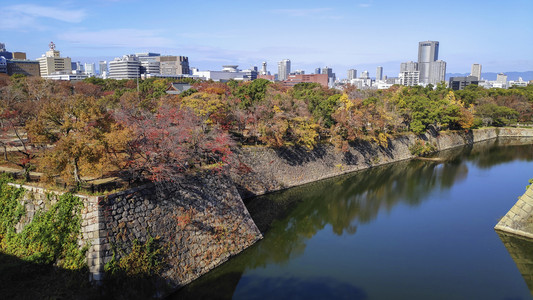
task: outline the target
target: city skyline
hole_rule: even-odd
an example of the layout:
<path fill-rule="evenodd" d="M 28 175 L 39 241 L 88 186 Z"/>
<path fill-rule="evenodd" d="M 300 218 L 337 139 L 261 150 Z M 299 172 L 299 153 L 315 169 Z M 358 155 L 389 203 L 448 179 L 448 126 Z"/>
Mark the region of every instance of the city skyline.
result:
<path fill-rule="evenodd" d="M 369 70 L 372 77 L 377 66 L 383 66 L 383 75 L 397 76 L 402 62 L 417 60 L 417 45 L 419 41 L 431 40 L 440 42 L 439 58 L 447 62 L 447 73 L 469 73 L 472 63 L 481 63 L 485 72 L 533 71 L 533 40 L 527 37 L 533 36 L 533 29 L 528 20 L 533 10 L 533 2 L 521 0 L 510 1 L 502 6 L 491 5 L 491 1 L 471 1 L 456 7 L 455 1 L 428 6 L 417 0 L 404 3 L 393 1 L 337 1 L 333 3 L 306 1 L 255 3 L 236 1 L 229 3 L 207 1 L 201 7 L 193 5 L 184 6 L 168 1 L 157 2 L 158 6 L 138 0 L 97 0 L 87 4 L 65 1 L 48 4 L 38 1 L 22 1 L 4 7 L 4 16 L 0 22 L 0 33 L 8 51 L 25 51 L 30 59 L 36 59 L 46 52 L 48 43 L 53 40 L 63 55 L 84 63 L 97 63 L 101 60 L 111 61 L 116 57 L 139 52 L 156 52 L 165 55 L 188 55 L 191 66 L 204 70 L 217 70 L 224 64 L 237 64 L 243 68 L 261 65 L 262 61 L 267 61 L 270 73 L 276 73 L 277 62 L 289 57 L 293 66 L 311 74 L 315 68 L 329 66 L 338 74 L 346 74 L 348 69 Z M 467 21 L 472 30 L 459 30 L 453 29 Z M 417 30 L 402 30 L 416 25 Z M 308 29 L 301 30 L 301 25 Z"/>

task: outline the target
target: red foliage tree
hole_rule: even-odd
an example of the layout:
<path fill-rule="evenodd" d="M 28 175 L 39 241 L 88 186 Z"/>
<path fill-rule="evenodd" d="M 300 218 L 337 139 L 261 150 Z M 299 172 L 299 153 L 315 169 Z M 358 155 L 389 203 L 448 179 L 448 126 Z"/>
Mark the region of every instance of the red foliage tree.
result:
<path fill-rule="evenodd" d="M 130 144 L 130 153 L 129 166 L 130 170 L 135 177 L 148 177 L 156 182 L 173 181 L 182 176 L 184 172 L 194 168 L 210 165 L 218 168 L 227 163 L 229 157 L 232 153 L 230 149 L 233 143 L 227 132 L 220 130 L 216 124 L 208 126 L 203 119 L 188 108 L 182 107 L 163 105 L 154 114 L 145 110 L 123 109 L 116 111 L 115 116 L 124 126 L 128 126 L 134 130 L 135 137 Z"/>

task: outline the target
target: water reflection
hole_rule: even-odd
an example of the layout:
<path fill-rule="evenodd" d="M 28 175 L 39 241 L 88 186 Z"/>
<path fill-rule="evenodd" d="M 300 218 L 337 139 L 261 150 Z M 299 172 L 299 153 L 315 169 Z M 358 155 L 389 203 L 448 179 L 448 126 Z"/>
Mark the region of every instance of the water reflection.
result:
<path fill-rule="evenodd" d="M 507 139 L 490 141 L 439 153 L 439 157 L 447 158 L 444 163 L 416 160 L 401 162 L 290 189 L 282 192 L 255 198 L 248 201 L 247 206 L 258 227 L 264 234 L 264 239 L 233 259 L 185 288 L 174 296 L 180 299 L 188 297 L 196 299 L 207 298 L 233 298 L 237 284 L 243 286 L 238 293 L 244 293 L 243 289 L 251 288 L 257 284 L 274 286 L 283 281 L 294 281 L 294 285 L 305 286 L 317 280 L 314 279 L 295 279 L 275 281 L 253 277 L 262 282 L 242 282 L 251 279 L 240 278 L 244 272 L 272 264 L 283 265 L 302 255 L 307 247 L 306 243 L 320 231 L 329 226 L 336 236 L 357 234 L 358 225 L 372 222 L 378 215 L 380 211 L 390 211 L 397 205 L 402 204 L 415 207 L 427 199 L 430 193 L 449 189 L 466 178 L 471 164 L 484 168 L 518 159 L 533 161 L 533 145 L 530 140 Z M 342 286 L 354 298 L 365 298 L 365 292 L 354 286 Z M 340 283 L 323 281 L 323 292 L 332 286 L 340 287 Z M 224 287 L 216 288 L 226 280 Z M 281 289 L 286 293 L 289 289 Z M 290 287 L 300 291 L 300 288 Z"/>
<path fill-rule="evenodd" d="M 498 234 L 514 262 L 515 262 L 518 269 L 525 281 L 533 297 L 533 240 L 526 239 L 499 231 L 497 231 Z"/>

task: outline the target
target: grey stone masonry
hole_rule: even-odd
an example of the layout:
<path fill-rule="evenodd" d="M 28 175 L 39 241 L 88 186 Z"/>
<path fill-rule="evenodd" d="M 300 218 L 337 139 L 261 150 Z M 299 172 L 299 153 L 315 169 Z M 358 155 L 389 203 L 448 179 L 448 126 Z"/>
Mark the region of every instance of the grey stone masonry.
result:
<path fill-rule="evenodd" d="M 103 273 L 103 268 L 100 247 L 102 240 L 100 237 L 102 224 L 100 220 L 101 215 L 98 204 L 105 197 L 99 196 L 74 195 L 82 199 L 83 207 L 81 213 L 82 224 L 81 225 L 81 235 L 78 242 L 80 248 L 88 244 L 87 261 L 90 273 L 90 280 L 98 281 L 102 279 Z M 17 232 L 20 232 L 25 226 L 31 222 L 37 211 L 46 211 L 58 201 L 58 196 L 64 193 L 45 189 L 38 187 L 27 185 L 13 184 L 9 184 L 18 188 L 24 188 L 26 192 L 22 200 L 21 200 L 26 209 L 26 214 L 16 226 Z"/>
<path fill-rule="evenodd" d="M 436 133 L 428 133 L 418 136 L 411 133 L 394 137 L 389 140 L 388 147 L 382 147 L 373 143 L 363 141 L 352 143 L 347 152 L 342 152 L 335 150 L 334 146 L 329 144 L 318 144 L 312 151 L 299 147 L 291 147 L 275 149 L 266 147 L 243 147 L 237 151 L 237 155 L 240 173 L 232 174 L 234 180 L 243 198 L 251 197 L 348 173 L 376 166 L 413 158 L 409 148 L 418 139 L 422 140 L 435 146 L 437 151 L 445 150 L 499 137 L 533 137 L 533 129 L 517 128 L 486 128 L 469 131 L 451 131 Z"/>
<path fill-rule="evenodd" d="M 516 203 L 498 223 L 495 227 L 495 229 L 528 238 L 533 239 L 533 184 L 518 200 Z"/>

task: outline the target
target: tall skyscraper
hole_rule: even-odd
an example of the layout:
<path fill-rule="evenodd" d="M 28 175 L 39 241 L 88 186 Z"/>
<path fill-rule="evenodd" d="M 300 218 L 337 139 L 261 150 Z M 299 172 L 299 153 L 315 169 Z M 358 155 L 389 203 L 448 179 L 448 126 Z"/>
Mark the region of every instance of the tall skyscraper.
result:
<path fill-rule="evenodd" d="M 481 64 L 472 64 L 471 71 L 470 77 L 471 76 L 473 76 L 477 78 L 477 80 L 480 80 L 481 78 L 481 72 L 482 68 Z"/>
<path fill-rule="evenodd" d="M 368 79 L 370 78 L 369 76 L 369 72 L 366 70 L 362 72 L 360 78 L 364 79 Z"/>
<path fill-rule="evenodd" d="M 262 66 L 261 75 L 267 75 L 267 62 L 262 62 Z"/>
<path fill-rule="evenodd" d="M 321 68 L 315 68 L 315 74 L 321 74 Z"/>
<path fill-rule="evenodd" d="M 420 82 L 425 84 L 430 83 L 430 79 L 431 67 L 431 63 L 438 60 L 439 42 L 437 41 L 425 41 L 419 42 L 418 53 L 418 69 L 420 72 Z"/>
<path fill-rule="evenodd" d="M 291 63 L 289 59 L 285 59 L 279 62 L 278 63 L 278 80 L 281 81 L 287 80 L 288 76 L 289 76 L 291 67 Z"/>
<path fill-rule="evenodd" d="M 355 69 L 349 69 L 347 72 L 348 81 L 349 80 L 356 79 L 357 77 L 357 70 Z"/>
<path fill-rule="evenodd" d="M 376 81 L 381 81 L 383 78 L 383 68 L 382 66 L 378 66 L 376 70 Z"/>

